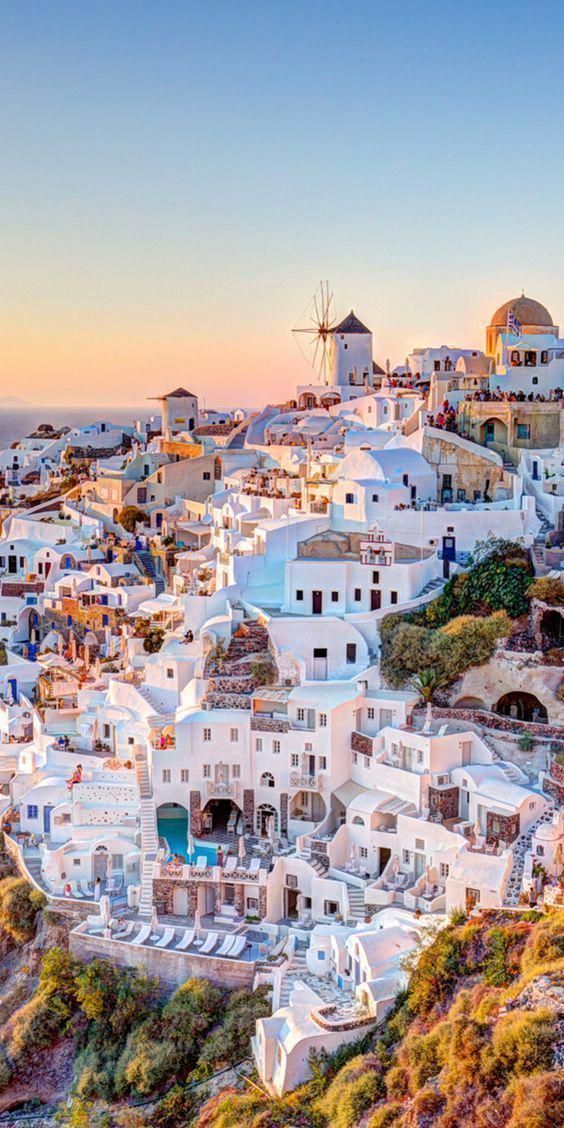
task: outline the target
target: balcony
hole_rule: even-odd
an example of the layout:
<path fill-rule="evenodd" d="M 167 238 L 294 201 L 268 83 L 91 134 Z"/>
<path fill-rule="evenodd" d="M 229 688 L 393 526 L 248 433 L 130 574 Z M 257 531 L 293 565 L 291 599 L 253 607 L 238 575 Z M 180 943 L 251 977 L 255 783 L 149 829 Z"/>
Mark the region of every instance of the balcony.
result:
<path fill-rule="evenodd" d="M 221 798 L 235 798 L 238 793 L 238 782 L 234 781 L 212 780 L 208 780 L 206 784 L 206 793 L 208 797 Z"/>
<path fill-rule="evenodd" d="M 292 771 L 290 774 L 290 787 L 302 790 L 322 791 L 322 778 L 320 775 L 307 773 L 303 774 L 297 771 Z"/>
<path fill-rule="evenodd" d="M 262 732 L 276 732 L 285 733 L 289 731 L 290 727 L 290 723 L 287 717 L 256 713 L 251 716 L 251 730 Z"/>

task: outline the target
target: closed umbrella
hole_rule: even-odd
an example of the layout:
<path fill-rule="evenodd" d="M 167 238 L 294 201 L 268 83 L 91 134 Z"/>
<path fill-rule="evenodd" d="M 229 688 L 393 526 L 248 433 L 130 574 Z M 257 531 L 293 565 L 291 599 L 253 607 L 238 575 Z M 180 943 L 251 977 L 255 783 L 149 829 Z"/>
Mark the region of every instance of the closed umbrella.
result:
<path fill-rule="evenodd" d="M 106 880 L 110 880 L 113 876 L 113 866 L 112 855 L 108 854 L 106 869 Z"/>
<path fill-rule="evenodd" d="M 201 935 L 201 912 L 199 908 L 196 908 L 194 916 L 194 934 L 195 938 L 194 941 L 195 945 L 199 946 L 202 942 Z"/>
<path fill-rule="evenodd" d="M 424 892 L 428 895 L 432 893 L 431 869 L 431 865 L 426 865 L 425 870 L 426 879 L 425 884 L 425 888 Z"/>
<path fill-rule="evenodd" d="M 195 849 L 194 838 L 192 832 L 188 836 L 188 846 L 189 860 L 192 861 L 195 853 Z"/>
<path fill-rule="evenodd" d="M 99 904 L 100 913 L 105 929 L 109 926 L 111 915 L 111 911 L 110 898 L 105 894 L 101 896 Z"/>
<path fill-rule="evenodd" d="M 153 904 L 152 910 L 151 921 L 151 932 L 153 933 L 157 932 L 159 927 L 159 923 L 156 905 Z"/>
<path fill-rule="evenodd" d="M 396 853 L 393 858 L 392 865 L 392 872 L 395 877 L 398 874 L 400 869 L 400 862 L 399 857 Z"/>
<path fill-rule="evenodd" d="M 273 815 L 270 815 L 268 821 L 268 836 L 271 843 L 274 844 L 275 838 L 275 819 Z"/>
<path fill-rule="evenodd" d="M 238 856 L 240 860 L 244 860 L 246 853 L 246 849 L 245 838 L 244 834 L 240 834 L 238 842 Z"/>

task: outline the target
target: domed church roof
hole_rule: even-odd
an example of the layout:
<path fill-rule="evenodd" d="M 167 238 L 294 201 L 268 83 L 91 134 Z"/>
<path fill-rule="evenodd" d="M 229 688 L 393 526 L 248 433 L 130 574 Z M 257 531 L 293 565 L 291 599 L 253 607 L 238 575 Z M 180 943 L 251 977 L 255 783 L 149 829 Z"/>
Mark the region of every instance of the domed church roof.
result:
<path fill-rule="evenodd" d="M 554 323 L 552 318 L 545 306 L 535 300 L 528 297 L 524 294 L 505 303 L 498 308 L 491 319 L 491 326 L 506 328 L 508 312 L 512 310 L 515 316 L 523 326 L 538 326 L 553 327 Z"/>

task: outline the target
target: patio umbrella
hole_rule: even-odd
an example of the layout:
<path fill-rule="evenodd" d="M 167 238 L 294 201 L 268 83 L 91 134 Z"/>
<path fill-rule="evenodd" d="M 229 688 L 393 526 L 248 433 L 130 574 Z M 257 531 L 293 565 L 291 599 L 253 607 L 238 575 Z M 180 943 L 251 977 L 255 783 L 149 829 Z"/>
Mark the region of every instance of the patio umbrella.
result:
<path fill-rule="evenodd" d="M 106 868 L 106 880 L 111 879 L 113 875 L 113 866 L 112 855 L 108 853 Z"/>
<path fill-rule="evenodd" d="M 152 909 L 151 922 L 151 933 L 157 932 L 159 927 L 159 923 L 157 911 L 155 903 L 153 905 Z"/>
<path fill-rule="evenodd" d="M 473 831 L 474 837 L 477 842 L 480 839 L 482 835 L 481 827 L 478 818 L 474 824 Z"/>
<path fill-rule="evenodd" d="M 240 833 L 238 843 L 238 856 L 240 860 L 243 860 L 246 854 L 245 835 Z"/>
<path fill-rule="evenodd" d="M 395 876 L 399 873 L 400 867 L 400 862 L 399 857 L 396 853 L 393 858 L 392 865 L 392 872 Z"/>
<path fill-rule="evenodd" d="M 426 865 L 425 870 L 426 879 L 425 884 L 425 888 L 424 890 L 425 894 L 429 894 L 432 892 L 431 869 L 431 865 Z"/>
<path fill-rule="evenodd" d="M 195 847 L 193 834 L 189 832 L 188 839 L 188 848 L 189 858 L 190 862 L 193 858 L 195 853 Z"/>
<path fill-rule="evenodd" d="M 100 913 L 105 929 L 109 926 L 111 915 L 111 911 L 110 898 L 105 894 L 101 896 L 99 904 Z"/>
<path fill-rule="evenodd" d="M 273 814 L 268 819 L 268 837 L 271 843 L 274 844 L 275 838 L 275 820 Z"/>
<path fill-rule="evenodd" d="M 196 908 L 194 916 L 194 928 L 195 944 L 201 944 L 201 920 L 202 916 L 201 912 L 199 908 Z"/>

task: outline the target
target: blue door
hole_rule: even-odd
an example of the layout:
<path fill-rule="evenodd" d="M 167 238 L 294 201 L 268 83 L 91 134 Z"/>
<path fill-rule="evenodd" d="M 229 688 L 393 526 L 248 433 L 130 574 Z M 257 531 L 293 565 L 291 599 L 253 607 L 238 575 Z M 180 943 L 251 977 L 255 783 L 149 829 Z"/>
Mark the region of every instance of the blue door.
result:
<path fill-rule="evenodd" d="M 17 678 L 9 678 L 7 681 L 8 688 L 11 693 L 14 702 L 18 703 L 18 693 Z"/>
<path fill-rule="evenodd" d="M 52 807 L 51 805 L 45 805 L 43 809 L 43 829 L 46 834 L 50 833 L 50 822 Z"/>

